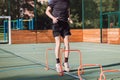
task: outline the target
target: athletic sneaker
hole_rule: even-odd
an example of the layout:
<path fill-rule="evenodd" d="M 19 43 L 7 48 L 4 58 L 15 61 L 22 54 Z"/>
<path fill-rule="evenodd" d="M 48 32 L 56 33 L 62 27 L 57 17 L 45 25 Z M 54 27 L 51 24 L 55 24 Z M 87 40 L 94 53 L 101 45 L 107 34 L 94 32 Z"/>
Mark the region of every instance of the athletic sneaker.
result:
<path fill-rule="evenodd" d="M 62 72 L 62 71 L 60 67 L 60 63 L 57 63 L 56 66 L 56 71 L 58 72 Z"/>
<path fill-rule="evenodd" d="M 64 70 L 68 72 L 70 71 L 69 64 L 70 63 L 66 62 L 64 64 Z"/>

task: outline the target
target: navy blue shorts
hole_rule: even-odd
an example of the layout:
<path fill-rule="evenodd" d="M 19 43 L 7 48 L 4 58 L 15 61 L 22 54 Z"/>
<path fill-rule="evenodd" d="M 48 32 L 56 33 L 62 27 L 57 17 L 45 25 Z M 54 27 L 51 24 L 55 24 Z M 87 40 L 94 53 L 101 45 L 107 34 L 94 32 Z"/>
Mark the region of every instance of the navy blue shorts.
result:
<path fill-rule="evenodd" d="M 52 25 L 53 35 L 54 37 L 59 36 L 59 35 L 63 37 L 63 38 L 68 35 L 71 35 L 69 23 L 65 21 L 61 21 L 59 20 L 58 22 Z"/>

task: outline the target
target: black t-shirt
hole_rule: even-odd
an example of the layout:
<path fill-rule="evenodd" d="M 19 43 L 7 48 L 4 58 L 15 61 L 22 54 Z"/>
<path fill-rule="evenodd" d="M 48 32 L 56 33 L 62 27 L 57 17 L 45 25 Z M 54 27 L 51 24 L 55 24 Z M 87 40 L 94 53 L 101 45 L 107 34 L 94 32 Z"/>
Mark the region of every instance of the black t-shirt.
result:
<path fill-rule="evenodd" d="M 68 11 L 70 2 L 68 1 L 70 0 L 50 0 L 48 4 L 48 7 L 49 5 L 52 9 L 52 13 L 54 17 L 57 17 L 61 20 L 67 21 L 69 16 L 69 12 Z"/>

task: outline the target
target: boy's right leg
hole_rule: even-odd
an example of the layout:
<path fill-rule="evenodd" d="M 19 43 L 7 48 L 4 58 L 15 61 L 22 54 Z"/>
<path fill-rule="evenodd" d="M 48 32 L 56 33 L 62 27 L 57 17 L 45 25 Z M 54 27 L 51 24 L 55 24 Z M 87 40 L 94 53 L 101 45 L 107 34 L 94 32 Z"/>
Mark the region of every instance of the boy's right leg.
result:
<path fill-rule="evenodd" d="M 60 50 L 60 36 L 56 36 L 55 39 L 55 45 L 56 43 L 55 50 L 56 62 L 56 71 L 58 72 L 62 72 L 60 64 L 60 58 L 59 60 Z"/>

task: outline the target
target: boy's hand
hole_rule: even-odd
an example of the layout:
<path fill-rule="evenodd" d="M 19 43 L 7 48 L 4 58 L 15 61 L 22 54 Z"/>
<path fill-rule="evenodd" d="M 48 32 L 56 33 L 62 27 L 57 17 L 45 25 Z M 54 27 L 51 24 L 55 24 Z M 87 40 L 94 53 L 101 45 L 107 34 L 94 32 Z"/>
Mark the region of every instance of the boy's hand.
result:
<path fill-rule="evenodd" d="M 72 19 L 68 18 L 68 20 L 72 25 L 73 23 Z"/>
<path fill-rule="evenodd" d="M 58 22 L 58 17 L 56 18 L 55 16 L 52 20 L 54 24 Z"/>

